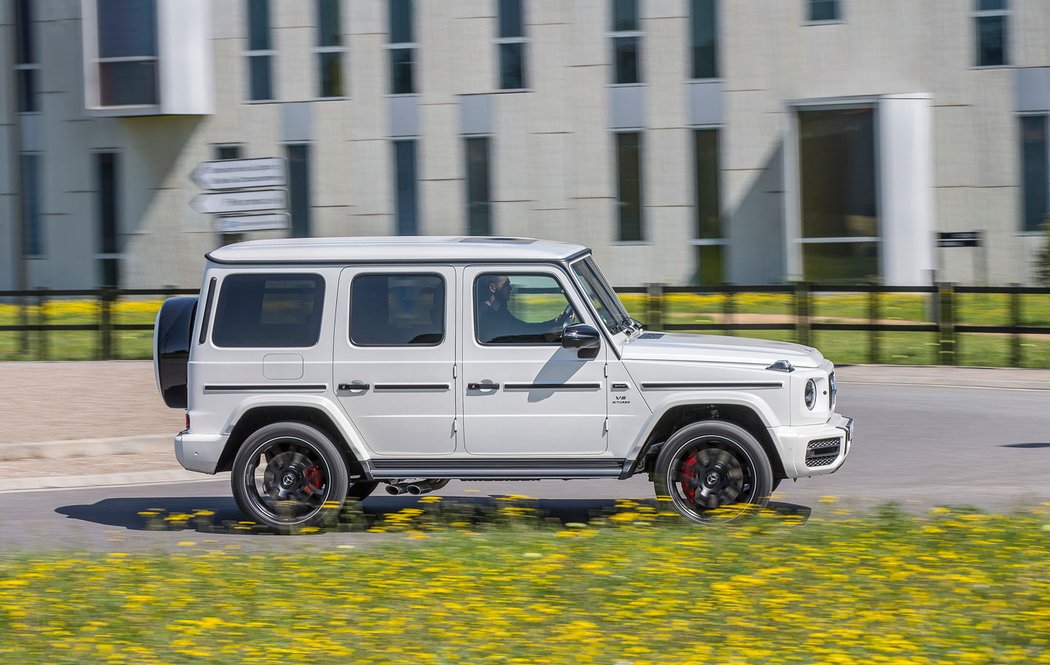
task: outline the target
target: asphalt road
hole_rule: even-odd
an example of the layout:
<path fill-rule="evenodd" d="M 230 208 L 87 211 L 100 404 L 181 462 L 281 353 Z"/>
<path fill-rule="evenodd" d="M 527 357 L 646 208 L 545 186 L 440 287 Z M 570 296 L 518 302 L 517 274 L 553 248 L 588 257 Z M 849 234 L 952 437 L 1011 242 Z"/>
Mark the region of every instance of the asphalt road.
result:
<path fill-rule="evenodd" d="M 843 382 L 838 411 L 857 419 L 856 442 L 844 467 L 836 474 L 783 483 L 774 496 L 774 507 L 819 517 L 843 507 L 860 510 L 888 501 L 899 501 L 905 508 L 921 511 L 936 505 L 967 505 L 998 513 L 1050 501 L 1050 392 L 1043 390 L 905 385 L 852 384 Z M 273 548 L 364 545 L 389 537 L 359 532 L 285 538 L 261 534 L 236 532 L 229 526 L 242 518 L 230 495 L 227 474 L 195 482 L 0 493 L 0 539 L 3 549 L 169 549 L 188 542 L 207 547 Z M 482 506 L 495 506 L 495 495 L 522 494 L 538 498 L 538 508 L 563 521 L 581 521 L 596 512 L 612 508 L 617 498 L 653 499 L 653 490 L 644 475 L 627 480 L 551 481 L 516 483 L 451 483 L 438 494 Z M 154 530 L 140 513 L 153 509 L 175 512 L 212 511 L 215 530 L 193 524 L 180 530 Z M 417 497 L 389 497 L 380 491 L 364 503 L 365 513 L 376 515 L 414 505 Z"/>

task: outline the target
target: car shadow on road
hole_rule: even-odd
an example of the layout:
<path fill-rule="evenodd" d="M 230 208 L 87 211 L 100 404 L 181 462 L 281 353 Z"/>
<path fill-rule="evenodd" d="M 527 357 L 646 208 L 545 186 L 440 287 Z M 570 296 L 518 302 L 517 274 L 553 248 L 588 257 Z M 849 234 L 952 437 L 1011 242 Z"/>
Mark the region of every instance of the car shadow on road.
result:
<path fill-rule="evenodd" d="M 478 526 L 488 526 L 508 518 L 507 508 L 514 506 L 521 510 L 509 512 L 516 518 L 523 515 L 530 520 L 558 525 L 604 520 L 617 513 L 652 508 L 639 513 L 639 520 L 669 508 L 653 499 L 631 501 L 634 507 L 626 508 L 615 499 L 523 499 L 519 497 L 486 496 L 478 497 L 443 497 L 439 503 L 417 496 L 374 496 L 346 509 L 335 530 L 361 531 L 390 522 L 392 516 L 420 511 L 432 527 L 466 521 Z M 108 526 L 140 531 L 194 531 L 200 533 L 258 534 L 269 531 L 247 521 L 231 497 L 205 496 L 197 497 L 107 498 L 92 504 L 69 505 L 56 508 L 56 512 L 68 518 Z M 767 506 L 779 516 L 791 516 L 803 523 L 810 518 L 811 507 L 772 500 Z"/>

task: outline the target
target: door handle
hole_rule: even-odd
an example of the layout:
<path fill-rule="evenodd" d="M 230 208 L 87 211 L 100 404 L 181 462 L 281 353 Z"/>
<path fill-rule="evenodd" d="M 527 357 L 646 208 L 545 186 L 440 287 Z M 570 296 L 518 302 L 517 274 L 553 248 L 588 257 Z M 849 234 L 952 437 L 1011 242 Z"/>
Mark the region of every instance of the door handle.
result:
<path fill-rule="evenodd" d="M 358 381 L 355 381 L 350 383 L 342 383 L 338 384 L 338 391 L 366 391 L 370 389 L 370 384 Z"/>
<path fill-rule="evenodd" d="M 476 383 L 468 383 L 467 388 L 469 390 L 475 391 L 488 390 L 498 390 L 501 384 L 487 381 L 486 382 Z"/>

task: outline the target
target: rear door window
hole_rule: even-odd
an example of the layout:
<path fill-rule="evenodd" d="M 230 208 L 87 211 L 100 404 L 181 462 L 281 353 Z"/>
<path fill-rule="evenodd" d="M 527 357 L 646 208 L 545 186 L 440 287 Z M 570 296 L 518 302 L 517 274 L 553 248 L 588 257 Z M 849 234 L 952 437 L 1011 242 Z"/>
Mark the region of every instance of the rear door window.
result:
<path fill-rule="evenodd" d="M 356 276 L 351 284 L 349 334 L 351 342 L 357 346 L 420 346 L 441 344 L 444 338 L 445 304 L 445 282 L 439 274 L 365 274 Z"/>
<path fill-rule="evenodd" d="M 311 347 L 318 343 L 322 320 L 325 283 L 322 275 L 282 273 L 278 274 L 242 274 L 228 276 L 223 280 L 216 309 L 212 340 L 218 347 Z"/>

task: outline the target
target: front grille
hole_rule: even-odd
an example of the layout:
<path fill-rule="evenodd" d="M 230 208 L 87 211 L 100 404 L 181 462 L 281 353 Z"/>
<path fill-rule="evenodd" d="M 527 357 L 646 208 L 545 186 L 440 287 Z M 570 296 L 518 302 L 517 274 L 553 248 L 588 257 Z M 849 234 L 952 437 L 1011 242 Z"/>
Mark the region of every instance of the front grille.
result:
<path fill-rule="evenodd" d="M 807 467 L 819 467 L 832 464 L 838 457 L 841 449 L 841 438 L 827 438 L 810 441 L 807 445 L 807 451 L 805 460 Z"/>

